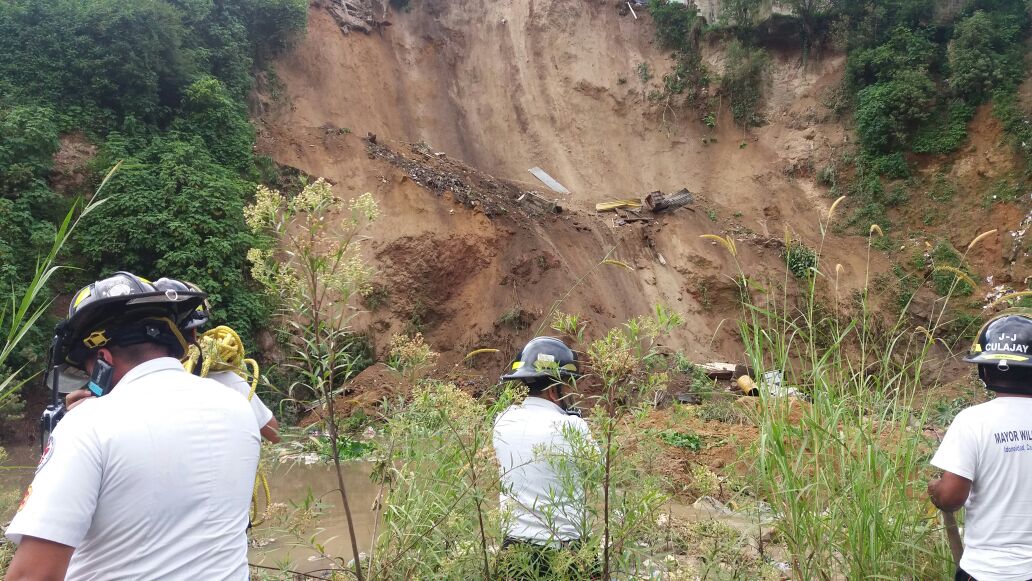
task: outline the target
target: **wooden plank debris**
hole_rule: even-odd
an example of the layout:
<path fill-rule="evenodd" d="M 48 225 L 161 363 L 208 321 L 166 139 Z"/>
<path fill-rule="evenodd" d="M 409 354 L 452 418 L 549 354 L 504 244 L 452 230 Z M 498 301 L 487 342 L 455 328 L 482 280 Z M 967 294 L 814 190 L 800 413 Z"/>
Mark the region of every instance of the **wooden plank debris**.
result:
<path fill-rule="evenodd" d="M 535 192 L 529 191 L 521 195 L 517 200 L 528 203 L 546 212 L 555 213 L 562 213 L 563 209 L 556 199 L 549 199 L 542 196 Z"/>
<path fill-rule="evenodd" d="M 701 364 L 700 366 L 709 378 L 714 379 L 729 380 L 733 378 L 735 372 L 736 366 L 735 364 L 715 362 Z"/>
<path fill-rule="evenodd" d="M 606 202 L 601 202 L 596 204 L 596 211 L 611 211 L 623 208 L 641 208 L 641 202 L 636 199 L 623 199 L 621 200 L 614 200 Z"/>
<path fill-rule="evenodd" d="M 561 184 L 546 172 L 539 167 L 534 167 L 527 170 L 536 177 L 550 189 L 556 193 L 565 194 L 570 194 L 570 191 Z"/>

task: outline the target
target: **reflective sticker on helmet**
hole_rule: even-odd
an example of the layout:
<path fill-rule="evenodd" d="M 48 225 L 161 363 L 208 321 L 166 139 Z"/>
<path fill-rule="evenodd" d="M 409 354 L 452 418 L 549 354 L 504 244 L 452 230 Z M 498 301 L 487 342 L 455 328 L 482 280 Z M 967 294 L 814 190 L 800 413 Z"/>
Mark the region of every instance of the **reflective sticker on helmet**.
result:
<path fill-rule="evenodd" d="M 73 307 L 78 307 L 80 303 L 91 295 L 90 286 L 85 288 L 81 289 L 74 299 L 73 302 Z"/>
<path fill-rule="evenodd" d="M 88 347 L 88 348 L 93 349 L 101 347 L 108 343 L 109 339 L 106 335 L 105 330 L 98 330 L 83 339 L 82 343 Z"/>
<path fill-rule="evenodd" d="M 1029 345 L 1015 342 L 1017 338 L 1015 335 L 1004 336 L 1008 342 L 1002 342 L 1006 340 L 1002 338 L 996 342 L 988 343 L 985 347 L 985 351 L 992 352 L 997 352 L 1022 353 L 1027 354 L 1029 351 Z"/>
<path fill-rule="evenodd" d="M 514 361 L 512 365 L 512 369 L 515 370 L 520 368 L 524 365 L 522 361 Z"/>
<path fill-rule="evenodd" d="M 556 358 L 552 355 L 543 353 L 538 353 L 536 360 L 538 362 L 543 362 L 554 363 Z"/>
<path fill-rule="evenodd" d="M 126 283 L 118 283 L 109 289 L 106 294 L 109 297 L 114 297 L 123 296 L 131 294 L 131 287 Z"/>
<path fill-rule="evenodd" d="M 1025 357 L 1017 355 L 1002 353 L 989 353 L 978 356 L 978 360 L 993 361 L 1003 360 L 1024 362 L 1029 360 L 1029 357 Z"/>

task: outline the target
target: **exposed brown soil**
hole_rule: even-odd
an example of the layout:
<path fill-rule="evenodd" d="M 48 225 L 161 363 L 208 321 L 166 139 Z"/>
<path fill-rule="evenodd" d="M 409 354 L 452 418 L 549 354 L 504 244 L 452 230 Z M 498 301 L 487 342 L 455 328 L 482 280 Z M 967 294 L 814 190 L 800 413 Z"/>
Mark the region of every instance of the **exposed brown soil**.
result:
<path fill-rule="evenodd" d="M 803 66 L 795 50 L 773 49 L 772 83 L 766 89 L 765 126 L 747 131 L 736 126 L 719 94 L 715 128 L 705 127 L 700 109 L 670 110 L 643 97 L 670 67 L 669 55 L 654 44 L 651 21 L 620 14 L 612 2 L 545 0 L 516 3 L 427 0 L 411 11 L 388 15 L 392 25 L 373 34 L 343 34 L 336 18 L 318 6 L 311 7 L 308 36 L 273 66 L 283 91 L 259 90 L 252 99 L 260 152 L 308 174 L 327 177 L 343 197 L 372 191 L 384 215 L 368 232 L 367 256 L 377 265 L 385 300 L 355 321 L 372 332 L 381 356 L 391 333 L 420 331 L 442 355 L 442 366 L 463 364 L 490 381 L 527 338 L 547 330 L 553 307 L 585 317 L 588 339 L 663 302 L 686 315 L 686 324 L 664 346 L 696 360 L 743 360 L 734 320 L 738 312 L 738 290 L 733 280 L 740 268 L 776 290 L 785 280 L 781 255 L 786 235 L 817 248 L 834 193 L 816 182 L 816 173 L 854 149 L 847 120 L 837 118 L 832 109 L 844 69 L 845 55 L 827 53 Z M 876 251 L 868 258 L 866 239 L 832 234 L 822 244 L 825 271 L 838 273 L 818 282 L 824 294 L 846 301 L 853 290 L 928 239 L 944 235 L 961 249 L 976 233 L 998 226 L 1002 231 L 972 254 L 981 269 L 1020 281 L 1026 272 L 1012 271 L 1013 239 L 1005 230 L 1017 228 L 1026 213 L 1014 205 L 997 205 L 991 213 L 980 209 L 981 191 L 1015 162 L 988 110 L 982 109 L 972 122 L 971 144 L 948 160 L 921 160 L 922 173 L 950 162 L 949 177 L 957 183 L 956 203 L 942 210 L 942 227 L 896 231 L 906 252 L 888 257 Z M 594 203 L 684 187 L 698 195 L 696 203 L 664 214 L 595 213 Z M 526 170 L 540 165 L 572 192 L 554 195 Z M 896 222 L 917 225 L 928 204 L 915 200 Z M 737 242 L 737 258 L 700 234 L 730 234 Z M 526 195 L 529 191 L 557 201 L 564 211 L 554 215 Z M 705 48 L 706 63 L 719 72 L 724 56 L 716 45 Z M 636 73 L 638 63 L 647 63 L 656 77 L 643 87 Z M 463 362 L 465 353 L 486 346 L 502 351 Z M 633 268 L 599 264 L 607 255 Z"/>

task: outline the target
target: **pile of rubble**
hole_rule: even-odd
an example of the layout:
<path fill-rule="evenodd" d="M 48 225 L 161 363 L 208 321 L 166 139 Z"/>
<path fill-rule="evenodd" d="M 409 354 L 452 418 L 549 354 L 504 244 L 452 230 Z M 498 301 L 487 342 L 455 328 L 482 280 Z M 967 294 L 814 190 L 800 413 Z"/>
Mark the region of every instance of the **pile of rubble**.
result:
<path fill-rule="evenodd" d="M 386 19 L 388 7 L 388 0 L 314 0 L 313 4 L 326 10 L 336 21 L 344 33 L 356 30 L 367 34 L 392 24 Z"/>
<path fill-rule="evenodd" d="M 562 208 L 557 201 L 548 199 L 539 192 L 521 189 L 513 184 L 473 169 L 463 163 L 448 157 L 444 152 L 436 152 L 424 143 L 406 144 L 407 151 L 397 151 L 386 145 L 378 142 L 375 135 L 370 135 L 365 138 L 370 158 L 381 159 L 403 170 L 413 181 L 438 195 L 448 192 L 457 201 L 468 207 L 480 210 L 488 217 L 503 215 L 529 217 L 560 213 Z"/>

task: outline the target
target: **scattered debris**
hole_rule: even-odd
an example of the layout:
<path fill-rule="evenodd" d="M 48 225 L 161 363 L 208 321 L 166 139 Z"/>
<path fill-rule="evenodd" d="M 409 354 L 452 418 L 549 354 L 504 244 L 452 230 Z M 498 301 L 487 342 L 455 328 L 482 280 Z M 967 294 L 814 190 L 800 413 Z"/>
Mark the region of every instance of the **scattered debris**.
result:
<path fill-rule="evenodd" d="M 530 204 L 545 212 L 560 214 L 563 210 L 557 199 L 548 199 L 533 191 L 528 191 L 521 195 L 517 200 Z"/>
<path fill-rule="evenodd" d="M 758 396 L 758 389 L 755 383 L 751 377 L 747 375 L 744 375 L 739 377 L 736 381 L 737 385 L 744 395 L 751 396 Z"/>
<path fill-rule="evenodd" d="M 454 199 L 465 206 L 483 211 L 486 216 L 491 217 L 503 214 L 531 216 L 547 213 L 559 213 L 563 209 L 554 200 L 550 200 L 533 191 L 525 191 L 513 184 L 473 169 L 445 155 L 440 155 L 425 143 L 408 144 L 408 151 L 397 151 L 386 145 L 375 140 L 375 136 L 370 135 L 366 140 L 366 149 L 370 158 L 384 160 L 406 172 L 408 178 L 423 187 L 439 195 L 449 192 Z"/>
<path fill-rule="evenodd" d="M 536 177 L 550 189 L 556 193 L 565 194 L 570 194 L 570 191 L 561 184 L 546 172 L 539 167 L 534 167 L 527 170 Z"/>
<path fill-rule="evenodd" d="M 597 203 L 595 207 L 596 211 L 611 211 L 622 208 L 641 208 L 641 202 L 636 199 L 623 199 L 621 200 L 615 200 L 607 202 L 603 202 Z"/>
<path fill-rule="evenodd" d="M 316 0 L 315 5 L 323 7 L 334 19 L 342 31 L 346 34 L 354 30 L 369 34 L 380 28 L 391 26 L 391 22 L 386 19 L 386 9 L 387 3 L 376 3 L 382 7 L 382 14 L 378 17 L 374 14 L 373 7 L 374 3 L 370 0 Z"/>
<path fill-rule="evenodd" d="M 659 212 L 671 210 L 695 202 L 695 197 L 687 188 L 683 188 L 677 192 L 668 196 L 659 191 L 654 191 L 647 195 L 645 199 L 646 207 L 653 212 Z"/>
<path fill-rule="evenodd" d="M 716 362 L 712 362 L 699 365 L 704 370 L 707 376 L 711 379 L 730 380 L 734 377 L 737 366 L 735 364 Z"/>

